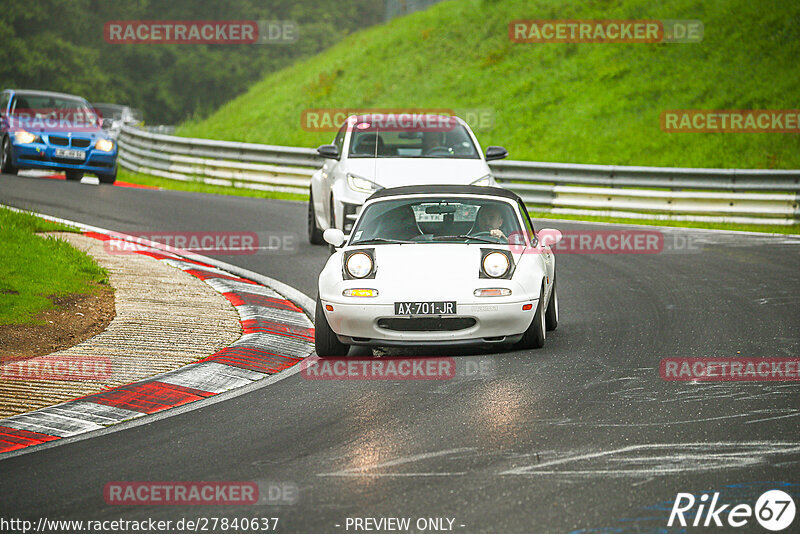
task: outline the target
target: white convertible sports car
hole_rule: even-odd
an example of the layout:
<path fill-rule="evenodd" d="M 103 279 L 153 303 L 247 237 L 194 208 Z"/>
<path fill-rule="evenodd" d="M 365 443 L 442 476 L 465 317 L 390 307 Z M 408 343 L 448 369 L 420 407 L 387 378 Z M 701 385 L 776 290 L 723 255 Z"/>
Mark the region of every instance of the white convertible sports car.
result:
<path fill-rule="evenodd" d="M 350 345 L 392 346 L 396 345 L 516 344 L 527 349 L 543 347 L 546 331 L 555 329 L 558 322 L 555 259 L 549 246 L 561 240 L 558 230 L 541 230 L 537 236 L 523 202 L 516 194 L 502 188 L 481 186 L 436 185 L 430 186 L 407 186 L 380 190 L 368 198 L 348 238 L 337 227 L 324 231 L 324 240 L 337 249 L 320 274 L 315 323 L 315 343 L 318 356 L 346 356 Z"/>
<path fill-rule="evenodd" d="M 370 195 L 379 189 L 407 185 L 438 183 L 453 184 L 496 185 L 487 162 L 507 157 L 508 153 L 503 147 L 489 146 L 483 155 L 477 139 L 467 124 L 457 117 L 441 115 L 385 114 L 370 114 L 349 116 L 336 135 L 333 144 L 320 146 L 317 151 L 324 160 L 323 167 L 312 175 L 307 217 L 309 243 L 323 245 L 322 232 L 328 228 L 338 228 L 349 234 L 361 206 Z"/>

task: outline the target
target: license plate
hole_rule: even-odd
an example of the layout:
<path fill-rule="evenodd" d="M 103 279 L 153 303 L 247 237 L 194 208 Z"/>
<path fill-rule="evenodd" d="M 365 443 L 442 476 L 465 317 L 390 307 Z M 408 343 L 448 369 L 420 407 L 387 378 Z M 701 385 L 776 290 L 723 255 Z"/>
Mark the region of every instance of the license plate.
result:
<path fill-rule="evenodd" d="M 85 152 L 78 150 L 62 149 L 58 148 L 55 151 L 55 156 L 58 157 L 70 159 L 83 160 L 85 159 Z"/>
<path fill-rule="evenodd" d="M 456 313 L 456 301 L 411 301 L 409 302 L 395 302 L 395 315 L 450 315 Z"/>

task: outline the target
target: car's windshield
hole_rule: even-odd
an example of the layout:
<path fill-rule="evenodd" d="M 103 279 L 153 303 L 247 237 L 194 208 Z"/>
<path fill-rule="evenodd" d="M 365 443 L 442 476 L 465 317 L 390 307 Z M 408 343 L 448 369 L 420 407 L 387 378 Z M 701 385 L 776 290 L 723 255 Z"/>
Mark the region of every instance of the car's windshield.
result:
<path fill-rule="evenodd" d="M 55 119 L 59 121 L 77 122 L 84 124 L 93 124 L 98 123 L 96 113 L 83 101 L 78 99 L 47 95 L 16 93 L 12 102 L 10 110 L 11 116 L 33 120 L 39 119 L 46 120 Z"/>
<path fill-rule="evenodd" d="M 445 116 L 443 125 L 426 126 L 421 128 L 412 126 L 404 130 L 396 126 L 387 128 L 376 121 L 361 121 L 354 124 L 350 142 L 349 157 L 357 158 L 438 158 L 475 159 L 481 157 L 466 128 L 451 118 Z"/>
<path fill-rule="evenodd" d="M 512 204 L 499 200 L 464 197 L 425 197 L 419 198 L 381 201 L 369 205 L 364 210 L 353 232 L 350 244 L 415 243 L 473 243 L 524 244 L 515 208 Z"/>

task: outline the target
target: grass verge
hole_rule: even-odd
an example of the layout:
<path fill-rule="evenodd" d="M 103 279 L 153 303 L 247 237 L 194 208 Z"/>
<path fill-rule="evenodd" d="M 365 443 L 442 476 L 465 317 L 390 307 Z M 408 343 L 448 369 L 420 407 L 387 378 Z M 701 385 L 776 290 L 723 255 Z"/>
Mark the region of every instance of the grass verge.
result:
<path fill-rule="evenodd" d="M 91 257 L 73 247 L 65 241 L 51 236 L 39 236 L 36 232 L 53 231 L 76 231 L 63 225 L 48 222 L 29 213 L 21 213 L 0 206 L 0 297 L 0 325 L 17 324 L 42 324 L 35 318 L 41 311 L 55 308 L 51 298 L 77 294 L 88 294 L 97 291 L 98 286 L 108 286 L 108 275 L 106 270 L 97 265 Z"/>
<path fill-rule="evenodd" d="M 800 225 L 789 226 L 785 225 L 762 225 L 723 223 L 694 222 L 651 219 L 617 218 L 598 216 L 555 214 L 530 210 L 529 213 L 532 218 L 552 219 L 623 224 L 650 226 L 661 226 L 739 231 L 793 235 L 800 235 Z"/>

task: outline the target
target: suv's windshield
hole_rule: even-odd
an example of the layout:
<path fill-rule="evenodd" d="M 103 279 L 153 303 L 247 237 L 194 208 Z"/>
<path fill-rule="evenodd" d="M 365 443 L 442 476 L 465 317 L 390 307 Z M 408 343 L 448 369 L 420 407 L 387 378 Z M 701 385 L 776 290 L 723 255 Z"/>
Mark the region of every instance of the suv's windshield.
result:
<path fill-rule="evenodd" d="M 465 127 L 453 120 L 444 128 L 433 128 L 430 132 L 412 128 L 405 130 L 394 128 L 387 130 L 373 123 L 361 122 L 354 124 L 350 142 L 349 157 L 358 158 L 436 158 L 477 159 L 480 155 Z"/>
<path fill-rule="evenodd" d="M 511 204 L 500 200 L 463 198 L 427 198 L 388 200 L 374 203 L 366 207 L 353 232 L 350 244 L 415 243 L 467 243 L 520 244 L 524 243 L 515 209 Z"/>

